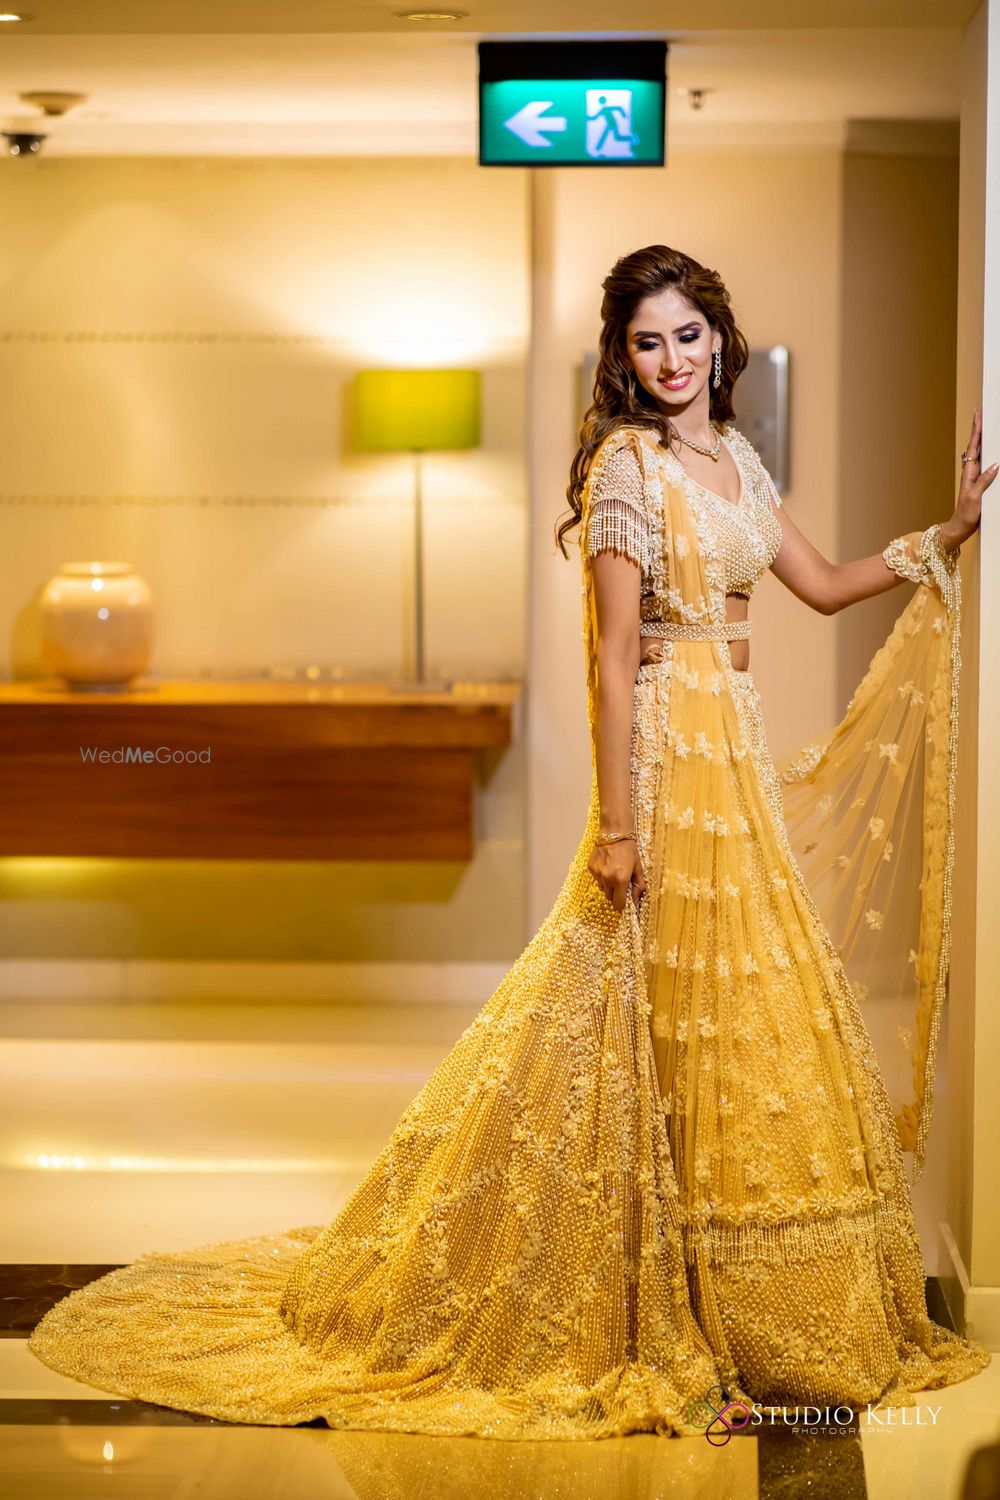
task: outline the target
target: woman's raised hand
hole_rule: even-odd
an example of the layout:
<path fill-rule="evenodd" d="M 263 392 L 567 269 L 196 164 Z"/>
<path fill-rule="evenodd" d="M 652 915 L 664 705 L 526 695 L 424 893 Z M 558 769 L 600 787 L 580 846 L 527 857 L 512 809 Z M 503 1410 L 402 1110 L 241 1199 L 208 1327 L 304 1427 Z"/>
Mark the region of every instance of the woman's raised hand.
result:
<path fill-rule="evenodd" d="M 980 524 L 983 495 L 996 476 L 999 464 L 994 463 L 985 471 L 980 470 L 982 417 L 981 406 L 974 411 L 970 436 L 963 458 L 961 483 L 953 517 L 944 527 L 942 539 L 948 547 L 954 548 L 972 536 Z"/>
<path fill-rule="evenodd" d="M 633 840 L 622 840 L 611 844 L 593 846 L 588 863 L 588 869 L 617 912 L 623 913 L 631 884 L 631 894 L 637 908 L 646 888 L 646 880 L 637 847 Z"/>

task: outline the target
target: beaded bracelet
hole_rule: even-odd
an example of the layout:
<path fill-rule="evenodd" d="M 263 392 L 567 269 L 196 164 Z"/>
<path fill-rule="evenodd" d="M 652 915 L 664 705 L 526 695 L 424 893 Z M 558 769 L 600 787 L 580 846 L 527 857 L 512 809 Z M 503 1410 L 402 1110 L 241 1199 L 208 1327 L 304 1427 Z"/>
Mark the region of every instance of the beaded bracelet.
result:
<path fill-rule="evenodd" d="M 595 838 L 594 843 L 596 844 L 607 845 L 626 840 L 636 839 L 636 835 L 633 831 L 629 833 L 619 833 Z"/>
<path fill-rule="evenodd" d="M 912 532 L 893 539 L 883 551 L 882 556 L 887 566 L 898 575 L 910 581 L 931 586 L 940 580 L 941 568 L 948 574 L 953 574 L 958 565 L 960 549 L 947 549 L 940 539 L 941 525 L 936 524 L 929 527 L 922 533 Z"/>

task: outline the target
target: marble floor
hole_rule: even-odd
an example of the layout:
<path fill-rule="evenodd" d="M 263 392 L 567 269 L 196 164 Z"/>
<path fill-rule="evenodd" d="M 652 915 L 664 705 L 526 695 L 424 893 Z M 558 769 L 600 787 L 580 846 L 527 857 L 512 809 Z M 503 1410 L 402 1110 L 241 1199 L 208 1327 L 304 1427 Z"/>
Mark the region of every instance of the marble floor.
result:
<path fill-rule="evenodd" d="M 130 1500 L 329 1497 L 507 1500 L 645 1500 L 815 1496 L 921 1500 L 1000 1500 L 1000 1359 L 972 1380 L 928 1395 L 925 1402 L 833 1431 L 775 1427 L 714 1447 L 700 1439 L 667 1440 L 644 1436 L 593 1443 L 522 1444 L 341 1431 L 241 1427 L 117 1398 L 62 1378 L 28 1354 L 24 1339 L 37 1317 L 64 1289 L 152 1248 L 176 1248 L 330 1219 L 361 1177 L 407 1103 L 476 1012 L 471 1006 L 109 1006 L 0 1004 L 0 1496 L 25 1500 L 83 1500 L 113 1492 Z"/>

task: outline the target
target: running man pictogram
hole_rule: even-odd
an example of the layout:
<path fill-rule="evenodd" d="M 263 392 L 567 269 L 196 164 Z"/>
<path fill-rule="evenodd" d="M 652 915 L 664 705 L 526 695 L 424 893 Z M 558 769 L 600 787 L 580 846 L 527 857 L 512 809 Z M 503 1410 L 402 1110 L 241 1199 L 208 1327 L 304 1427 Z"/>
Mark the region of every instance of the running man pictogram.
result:
<path fill-rule="evenodd" d="M 631 128 L 631 90 L 588 90 L 586 99 L 587 119 L 587 151 L 590 156 L 632 156 L 631 146 L 639 142 L 639 137 Z"/>

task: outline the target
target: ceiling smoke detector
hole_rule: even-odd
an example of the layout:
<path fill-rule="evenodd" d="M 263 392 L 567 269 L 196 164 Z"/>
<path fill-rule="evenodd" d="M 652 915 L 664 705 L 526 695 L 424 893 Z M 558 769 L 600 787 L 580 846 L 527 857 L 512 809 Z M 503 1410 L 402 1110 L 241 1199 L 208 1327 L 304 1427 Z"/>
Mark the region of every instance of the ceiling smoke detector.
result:
<path fill-rule="evenodd" d="M 25 91 L 17 95 L 21 101 L 37 108 L 47 117 L 53 118 L 63 116 L 71 109 L 84 102 L 87 97 L 84 93 L 48 91 Z"/>
<path fill-rule="evenodd" d="M 0 132 L 6 148 L 0 148 L 0 155 L 5 149 L 8 156 L 21 159 L 38 155 L 48 137 L 48 133 L 37 128 L 36 118 L 23 117 L 7 119 L 7 127 Z M 18 96 L 20 101 L 36 110 L 47 119 L 57 120 L 86 100 L 88 95 L 78 92 L 43 90 L 22 91 Z"/>

